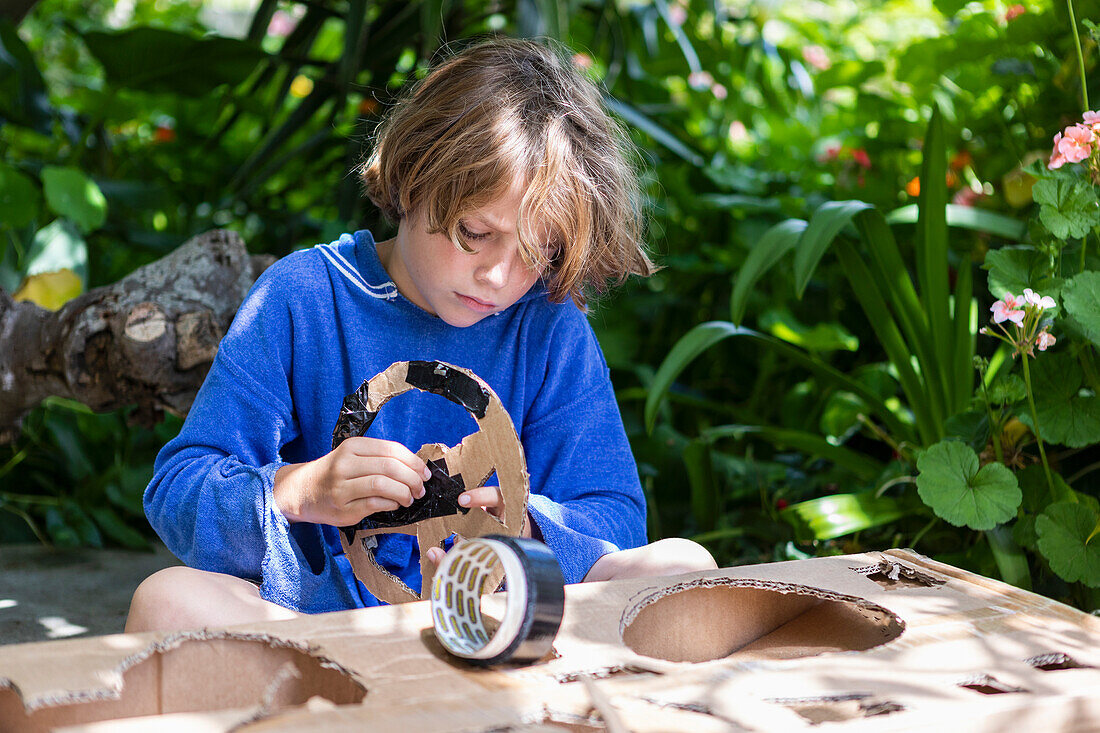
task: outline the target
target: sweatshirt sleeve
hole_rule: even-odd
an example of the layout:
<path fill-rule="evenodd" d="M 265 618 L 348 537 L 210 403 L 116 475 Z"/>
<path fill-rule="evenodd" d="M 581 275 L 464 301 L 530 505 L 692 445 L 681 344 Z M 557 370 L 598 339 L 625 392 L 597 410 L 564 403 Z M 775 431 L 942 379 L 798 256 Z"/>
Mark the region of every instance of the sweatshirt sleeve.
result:
<path fill-rule="evenodd" d="M 621 419 L 604 356 L 584 315 L 569 303 L 551 333 L 545 380 L 524 422 L 521 433 L 531 477 L 529 512 L 545 542 L 555 551 L 567 583 L 580 582 L 596 560 L 605 554 L 646 544 L 645 504 L 636 466 Z"/>
<path fill-rule="evenodd" d="M 219 347 L 219 351 L 179 435 L 164 446 L 156 460 L 153 477 L 144 495 L 145 510 L 150 522 L 170 550 L 191 567 L 261 581 L 261 596 L 285 606 L 311 612 L 361 605 L 339 596 L 350 592 L 335 576 L 334 564 L 326 552 L 318 525 L 291 525 L 275 504 L 272 492 L 275 472 L 285 464 L 279 450 L 298 435 L 290 391 L 292 315 L 286 294 L 293 282 L 284 259 L 270 268 L 255 284 Z"/>

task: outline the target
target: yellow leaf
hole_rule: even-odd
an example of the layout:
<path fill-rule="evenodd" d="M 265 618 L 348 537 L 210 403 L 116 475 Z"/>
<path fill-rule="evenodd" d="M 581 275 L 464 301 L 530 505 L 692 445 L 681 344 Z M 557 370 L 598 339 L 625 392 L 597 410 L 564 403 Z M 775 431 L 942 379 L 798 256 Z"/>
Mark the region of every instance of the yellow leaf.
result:
<path fill-rule="evenodd" d="M 37 274 L 26 278 L 12 298 L 17 301 L 29 301 L 50 310 L 57 310 L 69 300 L 81 294 L 83 288 L 80 277 L 70 269 L 63 269 L 58 271 Z"/>
<path fill-rule="evenodd" d="M 304 98 L 312 92 L 314 84 L 311 79 L 303 75 L 298 75 L 292 82 L 290 88 L 290 92 L 293 97 Z"/>

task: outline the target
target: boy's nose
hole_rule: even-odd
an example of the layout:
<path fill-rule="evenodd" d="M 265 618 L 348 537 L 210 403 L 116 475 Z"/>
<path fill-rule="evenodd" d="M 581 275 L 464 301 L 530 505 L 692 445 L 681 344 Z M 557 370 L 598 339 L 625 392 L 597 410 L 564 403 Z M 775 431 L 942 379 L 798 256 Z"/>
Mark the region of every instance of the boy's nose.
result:
<path fill-rule="evenodd" d="M 507 282 L 510 269 L 510 257 L 495 258 L 485 263 L 477 269 L 477 277 L 491 287 L 496 288 L 503 287 Z"/>

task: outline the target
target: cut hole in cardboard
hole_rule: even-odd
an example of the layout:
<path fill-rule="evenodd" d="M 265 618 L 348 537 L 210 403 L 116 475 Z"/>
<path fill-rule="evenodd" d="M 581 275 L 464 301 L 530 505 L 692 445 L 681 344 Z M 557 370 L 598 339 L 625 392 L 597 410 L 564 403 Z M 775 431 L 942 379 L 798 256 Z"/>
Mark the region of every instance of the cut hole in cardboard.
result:
<path fill-rule="evenodd" d="M 140 716 L 259 707 L 271 710 L 305 703 L 310 697 L 319 696 L 337 704 L 360 703 L 366 694 L 364 687 L 330 662 L 274 640 L 239 638 L 175 639 L 127 661 L 121 670 L 121 690 L 104 689 L 73 691 L 52 701 L 33 701 L 37 709 L 28 714 L 17 691 L 0 687 L 0 721 L 12 724 L 14 730 L 43 731 L 57 727 Z"/>
<path fill-rule="evenodd" d="M 1024 693 L 1029 691 L 1022 688 L 1012 686 L 1004 683 L 988 675 L 983 675 L 958 684 L 959 686 L 982 694 L 989 695 L 1017 693 Z"/>
<path fill-rule="evenodd" d="M 945 581 L 936 578 L 908 567 L 900 563 L 883 560 L 876 565 L 859 568 L 852 568 L 856 573 L 861 574 L 888 590 L 895 590 L 905 588 L 922 588 L 937 587 L 943 585 Z"/>
<path fill-rule="evenodd" d="M 700 662 L 729 657 L 785 659 L 813 656 L 827 652 L 864 650 L 893 640 L 901 634 L 905 626 L 892 612 L 864 600 L 809 587 L 775 582 L 733 579 L 723 581 L 701 580 L 672 587 L 653 594 L 627 609 L 621 624 L 623 642 L 632 650 L 645 656 L 679 662 Z"/>
<path fill-rule="evenodd" d="M 1092 668 L 1091 665 L 1085 665 L 1078 662 L 1073 658 L 1066 654 L 1057 652 L 1034 656 L 1024 661 L 1034 668 L 1043 671 L 1054 671 L 1076 669 L 1085 669 Z"/>
<path fill-rule="evenodd" d="M 854 694 L 845 696 L 780 700 L 770 700 L 769 702 L 780 704 L 792 710 L 813 725 L 830 722 L 840 722 L 862 718 L 885 715 L 905 710 L 903 705 L 866 694 Z"/>

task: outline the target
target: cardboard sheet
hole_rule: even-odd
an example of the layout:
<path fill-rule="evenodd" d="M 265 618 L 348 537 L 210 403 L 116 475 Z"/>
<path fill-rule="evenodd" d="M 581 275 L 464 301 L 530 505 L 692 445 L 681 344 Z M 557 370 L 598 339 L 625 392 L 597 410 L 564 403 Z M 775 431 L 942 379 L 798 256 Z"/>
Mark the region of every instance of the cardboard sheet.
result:
<path fill-rule="evenodd" d="M 1046 598 L 906 552 L 896 551 L 726 569 L 666 578 L 567 586 L 564 624 L 549 657 L 531 666 L 478 669 L 453 660 L 435 642 L 426 601 L 187 634 L 135 634 L 0 647 L 0 730 L 145 730 L 273 731 L 304 729 L 449 733 L 498 730 L 555 731 L 927 730 L 931 731 L 1100 730 L 1100 620 Z M 503 593 L 483 598 L 486 613 L 501 612 Z"/>

